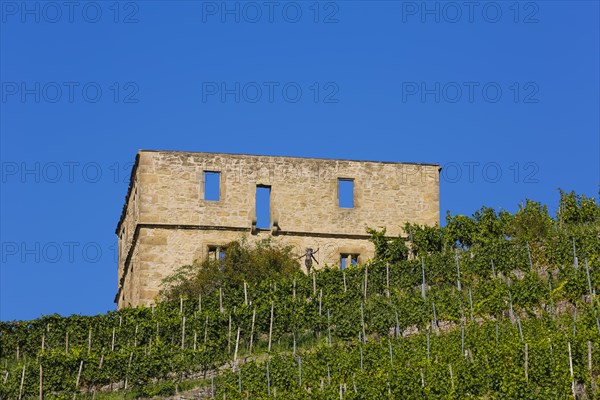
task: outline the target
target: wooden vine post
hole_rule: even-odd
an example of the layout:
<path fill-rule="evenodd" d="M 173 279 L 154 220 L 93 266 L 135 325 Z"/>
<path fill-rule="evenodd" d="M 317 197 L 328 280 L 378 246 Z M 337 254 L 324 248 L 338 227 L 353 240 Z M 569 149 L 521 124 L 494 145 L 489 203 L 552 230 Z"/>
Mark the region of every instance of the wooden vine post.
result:
<path fill-rule="evenodd" d="M 422 256 L 422 264 L 421 262 L 422 270 L 422 276 L 421 295 L 423 300 L 427 299 L 426 298 L 426 282 L 424 266 L 425 266 L 424 262 L 424 258 Z"/>
<path fill-rule="evenodd" d="M 367 296 L 368 280 L 368 265 L 365 265 L 364 283 L 364 300 L 366 301 Z"/>
<path fill-rule="evenodd" d="M 39 400 L 43 400 L 43 374 L 42 365 L 40 362 L 39 367 Z"/>
<path fill-rule="evenodd" d="M 595 396 L 597 389 L 596 381 L 594 379 L 593 371 L 592 358 L 592 342 L 588 341 L 587 345 L 588 361 L 588 368 L 590 375 L 590 380 L 592 388 L 592 391 Z"/>
<path fill-rule="evenodd" d="M 365 324 L 364 311 L 364 307 L 362 303 L 361 304 L 361 313 L 362 331 L 362 335 L 363 343 L 366 344 L 366 333 Z"/>
<path fill-rule="evenodd" d="M 457 287 L 460 292 L 462 289 L 460 277 L 460 266 L 459 261 L 458 248 L 456 248 L 455 251 L 455 255 L 457 271 Z"/>
<path fill-rule="evenodd" d="M 79 387 L 80 380 L 83 367 L 84 363 L 84 362 L 82 359 L 80 362 L 78 373 L 77 375 L 75 388 L 78 389 Z"/>
<path fill-rule="evenodd" d="M 527 383 L 528 381 L 528 345 L 529 344 L 525 343 L 525 356 L 524 365 L 524 369 L 525 379 Z"/>
<path fill-rule="evenodd" d="M 91 352 L 92 340 L 92 329 L 90 326 L 88 334 L 88 342 L 87 353 L 89 354 Z"/>
<path fill-rule="evenodd" d="M 19 394 L 18 399 L 21 400 L 22 396 L 23 387 L 25 378 L 25 374 L 26 366 L 25 363 L 23 366 L 20 385 L 19 392 Z"/>
<path fill-rule="evenodd" d="M 571 345 L 569 341 L 568 343 L 568 347 L 569 365 L 569 369 L 572 382 L 571 381 L 571 386 L 573 397 L 574 398 L 576 398 L 575 388 L 575 384 L 573 368 Z"/>
<path fill-rule="evenodd" d="M 229 314 L 228 333 L 228 354 L 231 354 L 231 336 L 232 320 L 231 313 Z"/>
<path fill-rule="evenodd" d="M 389 264 L 390 263 L 386 262 L 386 294 L 389 301 L 390 297 L 390 283 L 389 268 Z"/>
<path fill-rule="evenodd" d="M 183 350 L 185 346 L 185 335 L 186 323 L 186 319 L 185 314 L 182 319 L 182 323 L 181 340 L 181 349 Z"/>
<path fill-rule="evenodd" d="M 472 291 L 470 287 L 469 290 L 469 294 L 470 310 L 470 314 L 471 322 L 474 322 L 473 306 Z"/>
<path fill-rule="evenodd" d="M 250 341 L 249 348 L 249 353 L 252 354 L 253 340 L 254 335 L 254 331 L 256 316 L 256 307 L 254 307 L 252 320 L 251 327 Z"/>
<path fill-rule="evenodd" d="M 223 294 L 222 289 L 223 288 L 219 287 L 219 308 L 222 315 L 224 313 L 223 302 Z"/>
<path fill-rule="evenodd" d="M 115 329 L 113 326 L 112 333 L 112 337 L 111 348 L 111 352 L 114 352 L 115 344 Z"/>
<path fill-rule="evenodd" d="M 272 302 L 271 307 L 270 321 L 269 330 L 268 350 L 269 355 L 271 353 L 272 337 L 273 322 L 274 314 L 274 302 Z"/>
<path fill-rule="evenodd" d="M 237 358 L 239 345 L 240 335 L 240 328 L 238 325 L 237 334 L 235 348 L 234 354 L 233 367 L 233 371 L 235 371 L 237 367 Z"/>

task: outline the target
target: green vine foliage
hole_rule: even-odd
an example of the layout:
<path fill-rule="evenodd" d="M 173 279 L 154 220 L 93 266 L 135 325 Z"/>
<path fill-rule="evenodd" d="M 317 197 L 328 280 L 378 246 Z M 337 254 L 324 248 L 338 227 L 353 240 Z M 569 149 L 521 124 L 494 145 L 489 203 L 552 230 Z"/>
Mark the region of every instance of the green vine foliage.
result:
<path fill-rule="evenodd" d="M 47 316 L 31 321 L 0 322 L 0 399 L 38 397 L 41 368 L 44 398 L 72 398 L 103 390 L 134 391 L 141 396 L 166 396 L 185 380 L 202 378 L 212 392 L 212 374 L 216 398 L 239 399 L 253 398 L 323 399 L 349 399 L 442 398 L 446 399 L 485 398 L 541 399 L 590 398 L 599 397 L 600 349 L 599 291 L 600 287 L 600 223 L 597 203 L 592 199 L 562 192 L 557 218 L 548 217 L 547 208 L 529 201 L 514 215 L 483 207 L 472 216 L 449 217 L 447 227 L 423 227 L 407 224 L 403 238 L 388 238 L 383 231 L 370 230 L 377 256 L 363 265 L 345 268 L 327 267 L 307 275 L 299 271 L 296 255 L 263 242 L 256 250 L 230 244 L 224 261 L 194 266 L 187 276 L 183 269 L 170 281 L 172 290 L 156 306 L 124 309 L 95 316 Z M 247 302 L 244 295 L 244 280 L 247 284 Z"/>

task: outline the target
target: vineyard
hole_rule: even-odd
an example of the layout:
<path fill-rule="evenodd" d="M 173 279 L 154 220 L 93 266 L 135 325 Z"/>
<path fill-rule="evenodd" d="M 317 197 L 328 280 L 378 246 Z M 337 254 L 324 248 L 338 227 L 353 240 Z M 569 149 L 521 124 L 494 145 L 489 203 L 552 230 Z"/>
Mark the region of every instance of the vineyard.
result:
<path fill-rule="evenodd" d="M 407 225 L 408 240 L 386 238 L 383 232 L 371 231 L 377 254 L 374 260 L 342 270 L 330 266 L 307 275 L 299 272 L 283 278 L 236 284 L 224 281 L 214 290 L 164 300 L 149 308 L 125 309 L 96 316 L 45 316 L 33 321 L 0 322 L 0 399 L 53 398 L 100 398 L 169 396 L 190 381 L 203 388 L 205 398 L 247 399 L 270 398 L 297 399 L 498 398 L 527 399 L 600 398 L 600 302 L 597 293 L 600 283 L 600 209 L 593 199 L 562 193 L 558 216 L 551 218 L 543 205 L 528 201 L 515 215 L 483 208 L 471 217 L 448 215 L 445 228 Z"/>

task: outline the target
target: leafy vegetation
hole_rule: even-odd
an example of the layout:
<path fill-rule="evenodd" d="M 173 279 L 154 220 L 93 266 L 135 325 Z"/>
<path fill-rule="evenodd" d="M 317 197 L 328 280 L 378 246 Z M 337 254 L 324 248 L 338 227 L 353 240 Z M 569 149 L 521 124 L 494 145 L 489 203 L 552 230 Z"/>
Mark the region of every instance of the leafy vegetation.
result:
<path fill-rule="evenodd" d="M 234 399 L 278 397 L 288 399 L 470 398 L 556 399 L 575 398 L 598 398 L 600 379 L 600 330 L 598 290 L 600 286 L 600 209 L 594 200 L 562 191 L 559 210 L 554 219 L 541 204 L 527 200 L 515 214 L 483 208 L 470 217 L 448 215 L 446 227 L 405 226 L 406 238 L 387 238 L 384 231 L 371 231 L 377 256 L 366 264 L 341 270 L 331 267 L 306 275 L 300 272 L 292 255 L 263 243 L 255 249 L 230 244 L 223 260 L 190 268 L 192 281 L 187 285 L 183 270 L 172 281 L 163 301 L 150 308 L 126 309 L 92 317 L 51 315 L 32 321 L 0 322 L 0 398 L 38 397 L 41 383 L 44 398 L 91 397 L 99 392 L 112 390 L 139 396 L 164 396 L 184 387 L 191 380 L 206 388 L 207 397 Z"/>
<path fill-rule="evenodd" d="M 227 284 L 230 289 L 240 289 L 245 282 L 249 284 L 271 279 L 275 280 L 290 276 L 300 271 L 300 264 L 292 252 L 292 247 L 278 245 L 270 239 L 263 239 L 252 246 L 245 241 L 235 241 L 224 246 L 224 252 L 213 259 L 209 259 L 190 265 L 179 267 L 174 274 L 163 281 L 164 290 L 160 293 L 163 300 L 179 299 L 180 297 L 195 298 L 202 294 L 206 295 Z"/>

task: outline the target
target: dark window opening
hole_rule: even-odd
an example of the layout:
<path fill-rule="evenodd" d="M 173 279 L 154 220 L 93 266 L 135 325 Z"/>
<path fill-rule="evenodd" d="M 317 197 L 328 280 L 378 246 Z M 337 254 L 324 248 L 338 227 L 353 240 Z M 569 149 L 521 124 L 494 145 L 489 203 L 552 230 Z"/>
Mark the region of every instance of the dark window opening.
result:
<path fill-rule="evenodd" d="M 220 201 L 220 172 L 208 171 L 204 171 L 204 200 L 213 201 Z"/>
<path fill-rule="evenodd" d="M 224 246 L 208 246 L 208 259 L 212 261 L 221 260 L 225 259 L 226 251 L 226 247 Z"/>
<path fill-rule="evenodd" d="M 271 221 L 270 220 L 270 195 L 271 187 L 264 185 L 257 185 L 256 190 L 256 227 L 259 229 L 269 229 Z"/>
<path fill-rule="evenodd" d="M 344 269 L 350 266 L 355 266 L 358 264 L 358 260 L 359 254 L 354 254 L 342 253 L 340 256 L 340 269 Z"/>
<path fill-rule="evenodd" d="M 338 204 L 339 208 L 354 208 L 354 179 L 343 179 L 339 178 L 338 181 Z"/>

